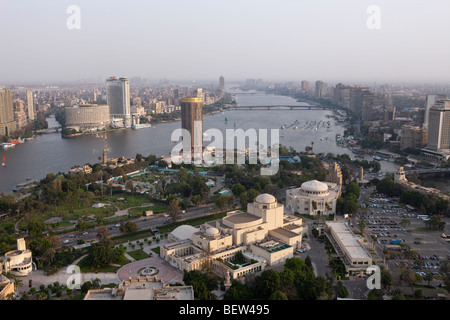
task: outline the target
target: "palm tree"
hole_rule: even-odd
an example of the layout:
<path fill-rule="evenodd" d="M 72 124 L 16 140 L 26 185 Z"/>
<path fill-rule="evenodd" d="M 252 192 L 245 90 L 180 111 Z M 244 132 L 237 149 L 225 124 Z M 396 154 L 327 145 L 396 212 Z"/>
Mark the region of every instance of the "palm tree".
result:
<path fill-rule="evenodd" d="M 433 274 L 429 273 L 428 273 L 422 278 L 427 281 L 427 285 L 429 286 L 431 281 L 432 281 L 434 277 L 433 278 Z"/>
<path fill-rule="evenodd" d="M 14 281 L 16 291 L 17 295 L 19 292 L 19 288 L 22 287 L 23 283 L 23 281 L 21 279 L 17 278 L 15 278 Z"/>

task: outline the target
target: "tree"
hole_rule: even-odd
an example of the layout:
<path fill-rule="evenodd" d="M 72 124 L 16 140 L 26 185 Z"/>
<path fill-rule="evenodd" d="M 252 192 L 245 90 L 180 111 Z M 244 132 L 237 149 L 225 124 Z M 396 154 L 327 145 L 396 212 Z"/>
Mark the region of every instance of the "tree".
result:
<path fill-rule="evenodd" d="M 265 270 L 260 275 L 255 278 L 256 287 L 257 295 L 265 299 L 269 298 L 272 293 L 280 289 L 281 280 L 279 273 L 273 270 Z"/>
<path fill-rule="evenodd" d="M 228 197 L 223 195 L 222 195 L 218 197 L 215 202 L 216 207 L 219 208 L 220 211 L 222 211 L 227 207 L 228 201 Z"/>
<path fill-rule="evenodd" d="M 364 219 L 362 219 L 359 224 L 359 228 L 362 236 L 363 234 L 364 236 L 364 231 L 366 227 L 366 224 Z"/>
<path fill-rule="evenodd" d="M 120 230 L 121 232 L 125 232 L 129 233 L 134 232 L 137 230 L 137 225 L 136 223 L 131 221 L 127 221 L 126 223 L 120 226 Z"/>
<path fill-rule="evenodd" d="M 232 189 L 233 196 L 234 195 L 238 197 L 240 197 L 242 193 L 244 193 L 246 190 L 244 186 L 239 183 L 237 183 Z"/>
<path fill-rule="evenodd" d="M 283 292 L 279 290 L 275 291 L 270 295 L 269 300 L 289 300 L 286 294 Z"/>
<path fill-rule="evenodd" d="M 224 300 L 250 300 L 254 298 L 254 294 L 253 293 L 248 286 L 244 284 L 239 281 L 233 279 L 231 287 L 227 291 L 224 296 Z"/>
<path fill-rule="evenodd" d="M 400 278 L 403 281 L 408 284 L 411 288 L 413 291 L 413 286 L 417 280 L 416 275 L 411 269 L 406 269 L 401 273 Z"/>
<path fill-rule="evenodd" d="M 169 203 L 168 210 L 169 211 L 167 211 L 172 221 L 172 222 L 176 222 L 179 219 L 180 215 L 180 211 L 179 200 L 177 199 L 172 199 Z"/>
<path fill-rule="evenodd" d="M 423 278 L 426 282 L 427 280 L 427 285 L 430 286 L 430 282 L 432 281 L 434 277 L 432 273 L 426 273 L 426 274 Z"/>
<path fill-rule="evenodd" d="M 201 202 L 202 198 L 201 195 L 196 195 L 192 196 L 191 200 L 194 205 L 196 205 Z"/>

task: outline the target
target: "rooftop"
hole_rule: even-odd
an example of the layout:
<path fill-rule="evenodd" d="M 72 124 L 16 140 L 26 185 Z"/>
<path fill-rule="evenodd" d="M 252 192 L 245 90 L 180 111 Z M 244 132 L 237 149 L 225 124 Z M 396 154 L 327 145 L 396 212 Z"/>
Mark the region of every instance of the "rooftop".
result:
<path fill-rule="evenodd" d="M 344 222 L 333 222 L 329 221 L 325 223 L 333 230 L 335 235 L 339 238 L 340 242 L 344 245 L 351 258 L 356 259 L 367 258 L 371 258 L 371 256 L 358 240 L 358 239 Z"/>

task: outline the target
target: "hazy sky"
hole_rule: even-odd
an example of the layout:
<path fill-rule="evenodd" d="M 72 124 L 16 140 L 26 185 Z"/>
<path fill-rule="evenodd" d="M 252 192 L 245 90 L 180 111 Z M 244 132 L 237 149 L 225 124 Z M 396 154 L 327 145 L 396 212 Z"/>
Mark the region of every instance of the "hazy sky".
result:
<path fill-rule="evenodd" d="M 248 78 L 262 78 L 266 80 L 382 81 L 386 80 L 447 81 L 450 77 L 450 18 L 450 0 L 419 1 L 415 0 L 219 0 L 45 0 L 0 0 L 0 83 L 43 81 L 66 81 L 97 77 L 105 78 L 111 75 L 124 76 L 140 76 L 158 80 L 164 78 L 169 80 L 182 79 L 190 80 L 215 79 L 222 75 L 228 80 L 244 80 Z M 66 11 L 71 4 L 80 7 L 80 29 L 70 30 L 66 24 L 70 16 Z M 372 15 L 366 11 L 371 4 L 380 8 L 380 29 L 370 30 L 366 24 Z"/>

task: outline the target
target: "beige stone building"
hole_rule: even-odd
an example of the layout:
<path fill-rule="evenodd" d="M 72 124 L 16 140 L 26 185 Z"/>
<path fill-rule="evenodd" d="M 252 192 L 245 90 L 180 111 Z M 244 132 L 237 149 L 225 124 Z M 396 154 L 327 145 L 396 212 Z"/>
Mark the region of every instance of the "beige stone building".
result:
<path fill-rule="evenodd" d="M 290 189 L 286 191 L 286 203 L 287 209 L 291 212 L 310 215 L 313 216 L 326 216 L 336 213 L 336 202 L 339 196 L 341 186 L 330 182 L 322 182 L 315 180 L 309 181 L 302 184 L 300 188 Z"/>
<path fill-rule="evenodd" d="M 21 238 L 17 240 L 17 250 L 13 250 L 8 252 L 2 257 L 0 257 L 0 273 L 5 272 L 9 272 L 16 276 L 27 276 L 32 270 L 32 254 L 31 250 L 26 249 L 25 239 Z"/>
<path fill-rule="evenodd" d="M 9 296 L 14 293 L 15 286 L 13 281 L 12 281 L 6 277 L 0 274 L 0 300 L 8 300 L 10 299 Z"/>
<path fill-rule="evenodd" d="M 114 288 L 97 289 L 89 290 L 83 300 L 194 300 L 193 286 L 169 286 L 155 276 L 153 277 L 149 277 L 125 280 L 116 287 Z"/>
<path fill-rule="evenodd" d="M 401 135 L 402 133 L 401 141 L 400 145 L 402 149 L 410 148 L 415 149 L 421 149 L 427 145 L 428 131 L 427 129 L 423 129 L 417 126 L 408 125 L 404 125 L 401 129 Z"/>
<path fill-rule="evenodd" d="M 262 271 L 266 266 L 278 264 L 293 256 L 294 250 L 301 246 L 303 228 L 301 219 L 293 216 L 284 214 L 284 207 L 271 194 L 261 194 L 251 203 L 247 207 L 247 212 L 236 211 L 230 212 L 225 218 L 206 223 L 196 230 L 185 226 L 176 229 L 167 239 L 180 240 L 161 246 L 161 256 L 179 269 L 189 271 L 199 269 L 208 264 L 219 274 L 224 275 L 229 272 L 232 278 L 236 279 L 251 273 Z M 244 261 L 236 262 L 236 254 L 241 253 Z"/>

